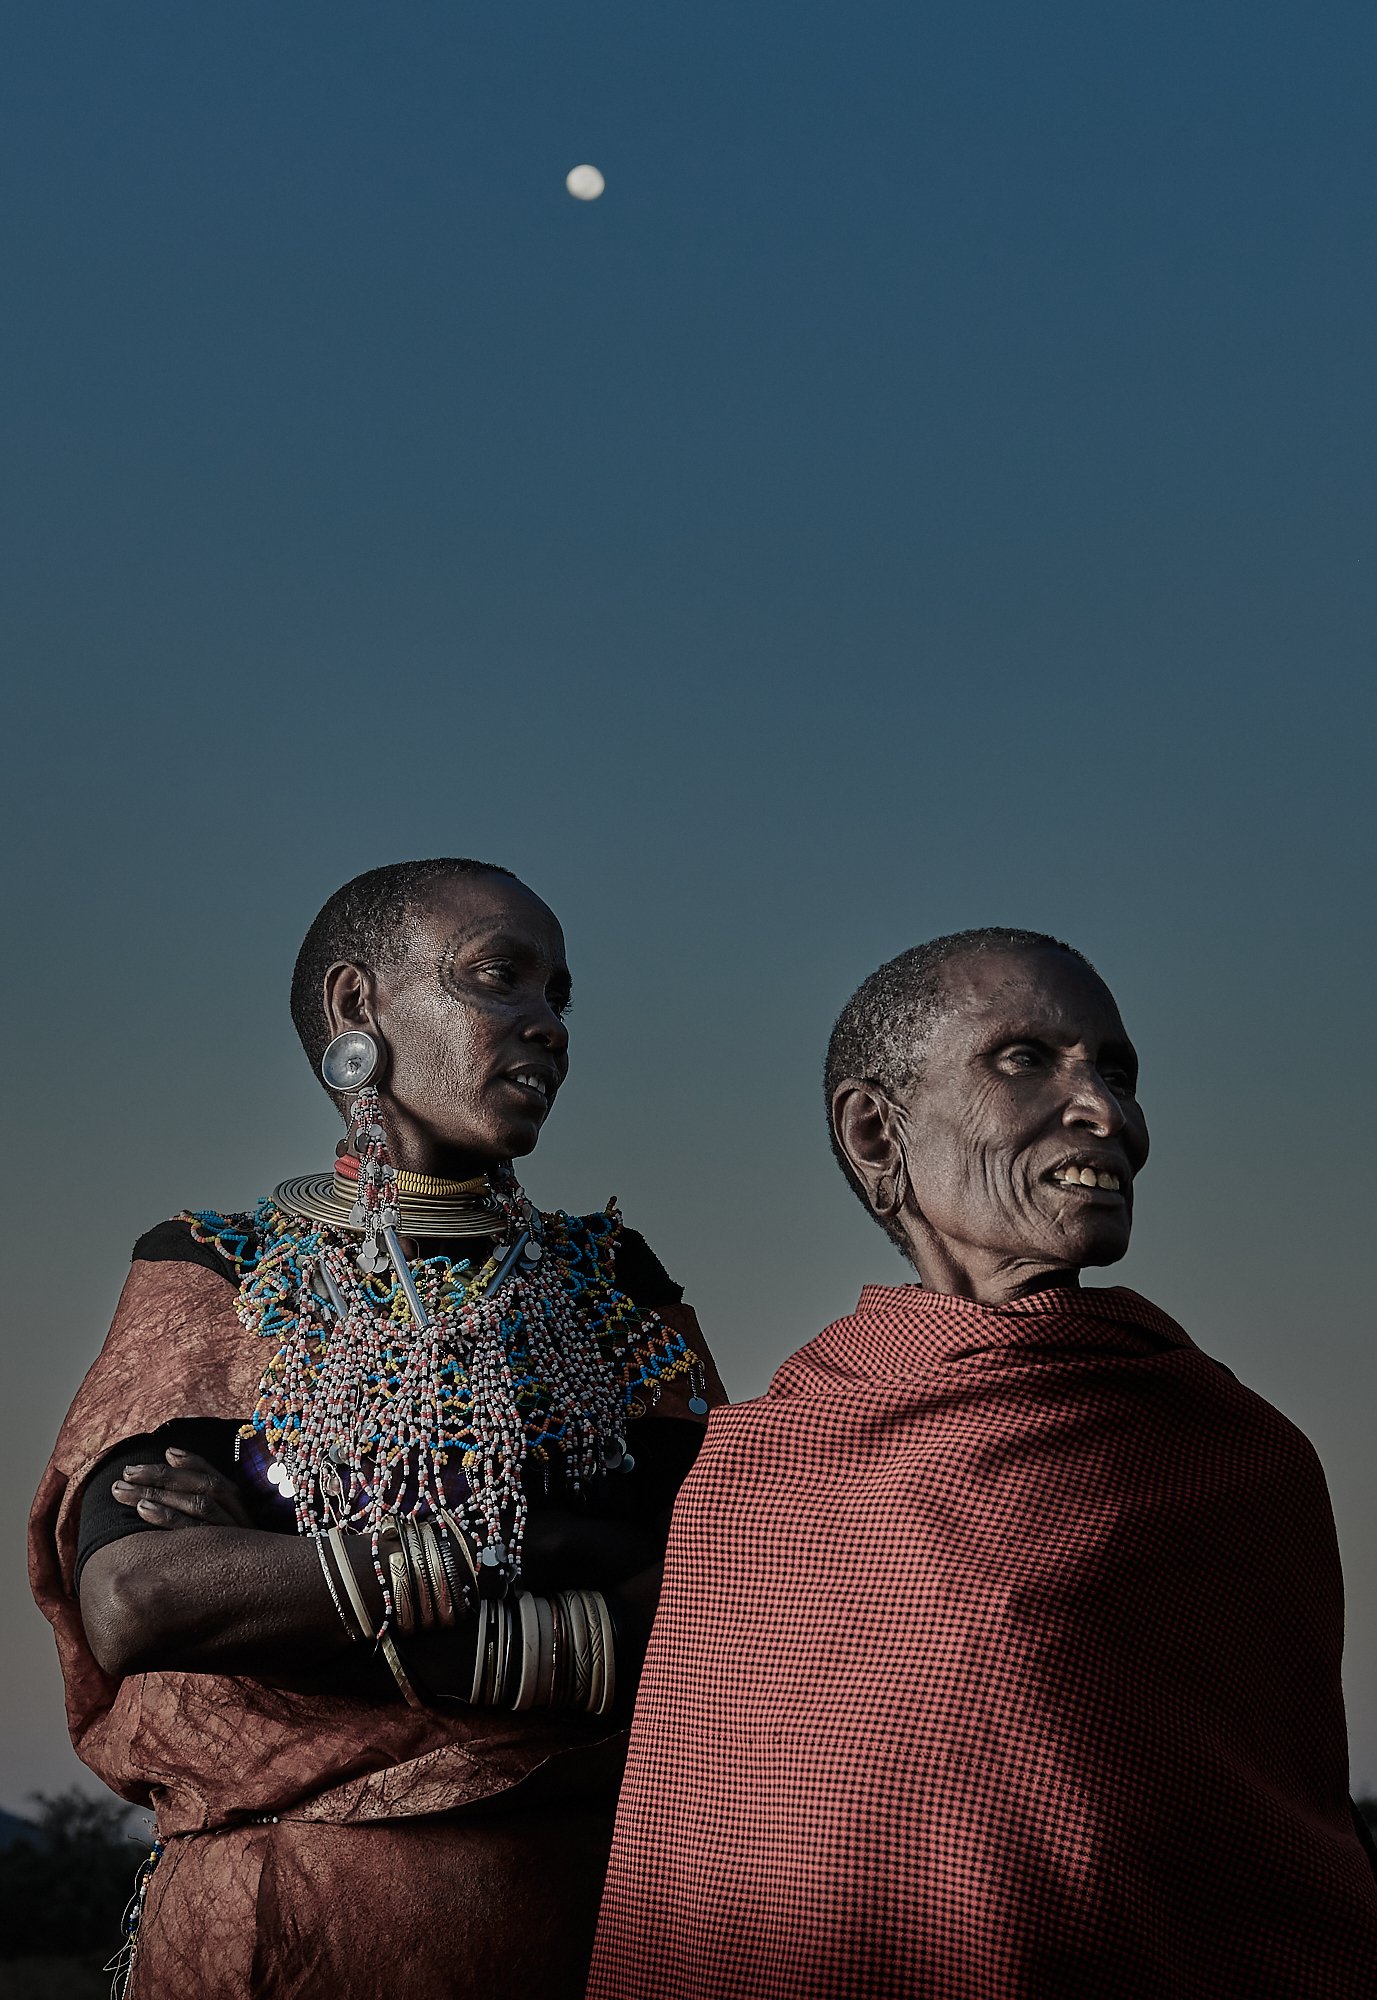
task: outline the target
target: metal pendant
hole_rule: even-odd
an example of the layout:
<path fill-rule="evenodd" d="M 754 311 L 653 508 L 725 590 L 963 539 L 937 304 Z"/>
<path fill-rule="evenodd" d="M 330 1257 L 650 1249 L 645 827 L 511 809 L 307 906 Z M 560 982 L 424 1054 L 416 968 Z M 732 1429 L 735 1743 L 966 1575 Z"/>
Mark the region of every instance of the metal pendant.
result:
<path fill-rule="evenodd" d="M 368 1275 L 379 1275 L 387 1266 L 388 1260 L 385 1254 L 379 1248 L 375 1237 L 370 1236 L 365 1238 L 356 1255 L 356 1262 L 359 1269 Z"/>

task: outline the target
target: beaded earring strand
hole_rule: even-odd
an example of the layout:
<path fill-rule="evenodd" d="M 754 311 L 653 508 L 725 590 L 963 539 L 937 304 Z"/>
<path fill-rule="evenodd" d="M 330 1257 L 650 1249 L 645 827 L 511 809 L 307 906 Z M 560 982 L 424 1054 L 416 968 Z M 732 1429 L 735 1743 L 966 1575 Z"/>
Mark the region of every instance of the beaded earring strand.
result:
<path fill-rule="evenodd" d="M 395 1231 L 401 1219 L 396 1184 L 396 1170 L 388 1155 L 377 1086 L 370 1084 L 358 1092 L 352 1102 L 349 1137 L 351 1148 L 359 1160 L 358 1193 L 348 1219 L 349 1228 L 361 1231 L 364 1238 L 355 1256 L 359 1269 L 369 1275 L 378 1275 L 387 1267 L 388 1255 L 379 1245 L 379 1236 Z"/>
<path fill-rule="evenodd" d="M 400 1219 L 395 1169 L 387 1152 L 377 1079 L 383 1065 L 383 1050 L 375 1036 L 364 1030 L 347 1030 L 331 1038 L 320 1059 L 321 1078 L 331 1090 L 350 1097 L 348 1145 L 359 1162 L 357 1193 L 348 1217 L 348 1226 L 361 1232 L 364 1238 L 355 1258 L 362 1272 L 377 1276 L 387 1263 L 378 1243 L 379 1235 L 396 1229 Z"/>

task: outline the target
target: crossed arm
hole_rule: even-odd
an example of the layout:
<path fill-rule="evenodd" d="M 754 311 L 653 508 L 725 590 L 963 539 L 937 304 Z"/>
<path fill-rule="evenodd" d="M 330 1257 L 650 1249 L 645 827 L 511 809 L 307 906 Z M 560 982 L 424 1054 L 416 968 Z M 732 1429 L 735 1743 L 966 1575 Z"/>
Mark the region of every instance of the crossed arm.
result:
<path fill-rule="evenodd" d="M 158 1533 L 133 1533 L 94 1550 L 81 1573 L 80 1606 L 88 1641 L 99 1664 L 115 1678 L 152 1670 L 240 1673 L 285 1683 L 335 1684 L 356 1650 L 338 1615 L 311 1539 L 252 1527 L 237 1486 L 197 1455 L 169 1446 L 161 1463 L 130 1465 L 112 1487 L 114 1497 Z M 575 1585 L 602 1589 L 615 1599 L 619 1641 L 619 1678 L 633 1676 L 640 1663 L 657 1602 L 668 1515 L 642 1526 L 588 1519 L 549 1508 L 532 1507 L 526 1532 L 524 1584 L 537 1592 Z M 410 1641 L 406 1651 L 426 1687 L 439 1696 L 460 1696 L 470 1686 L 477 1622 L 471 1615 L 451 1630 Z M 382 1599 L 366 1536 L 345 1539 L 354 1573 L 372 1618 L 382 1623 Z M 379 1663 L 365 1667 L 378 1687 L 391 1685 Z"/>

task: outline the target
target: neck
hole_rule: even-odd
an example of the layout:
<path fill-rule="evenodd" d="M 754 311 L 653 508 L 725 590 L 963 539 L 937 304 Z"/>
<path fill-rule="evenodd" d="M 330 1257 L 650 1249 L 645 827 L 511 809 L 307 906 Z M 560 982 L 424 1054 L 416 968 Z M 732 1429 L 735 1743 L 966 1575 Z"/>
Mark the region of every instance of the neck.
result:
<path fill-rule="evenodd" d="M 1079 1268 L 1038 1259 L 1002 1257 L 968 1248 L 929 1241 L 910 1244 L 908 1254 L 924 1289 L 966 1299 L 995 1308 L 1048 1289 L 1079 1289 Z"/>
<path fill-rule="evenodd" d="M 496 1157 L 459 1146 L 439 1142 L 389 1103 L 384 1108 L 383 1121 L 387 1135 L 388 1157 L 398 1170 L 449 1180 L 463 1181 L 488 1173 L 502 1162 Z M 350 1150 L 347 1139 L 340 1141 L 336 1148 L 337 1157 Z"/>

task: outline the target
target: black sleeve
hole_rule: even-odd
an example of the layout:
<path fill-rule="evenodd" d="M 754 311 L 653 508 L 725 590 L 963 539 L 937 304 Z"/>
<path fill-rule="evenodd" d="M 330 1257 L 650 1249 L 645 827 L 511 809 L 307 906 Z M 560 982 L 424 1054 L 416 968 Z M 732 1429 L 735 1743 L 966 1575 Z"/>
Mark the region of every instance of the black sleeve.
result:
<path fill-rule="evenodd" d="M 124 1440 L 101 1460 L 85 1484 L 79 1517 L 76 1577 L 78 1587 L 83 1566 L 94 1550 L 134 1533 L 163 1531 L 142 1520 L 134 1509 L 121 1504 L 112 1497 L 111 1486 L 129 1464 L 159 1462 L 169 1444 L 198 1454 L 228 1476 L 235 1475 L 234 1446 L 238 1425 L 231 1420 L 190 1418 L 171 1422 L 150 1433 Z"/>
<path fill-rule="evenodd" d="M 705 1425 L 686 1419 L 649 1416 L 629 1422 L 625 1432 L 627 1456 L 621 1465 L 575 1494 L 562 1493 L 557 1504 L 566 1509 L 604 1519 L 641 1525 L 654 1532 L 662 1531 L 681 1486 L 695 1460 L 705 1435 Z"/>
<path fill-rule="evenodd" d="M 237 1277 L 233 1267 L 212 1245 L 199 1242 L 193 1234 L 189 1224 L 180 1220 L 169 1220 L 159 1224 L 140 1237 L 133 1247 L 132 1261 L 173 1261 L 193 1264 L 212 1271 L 232 1283 L 237 1283 Z"/>
<path fill-rule="evenodd" d="M 683 1287 L 674 1283 L 656 1255 L 638 1231 L 623 1227 L 616 1249 L 614 1272 L 616 1286 L 638 1304 L 652 1311 L 663 1305 L 679 1304 L 683 1298 Z"/>

